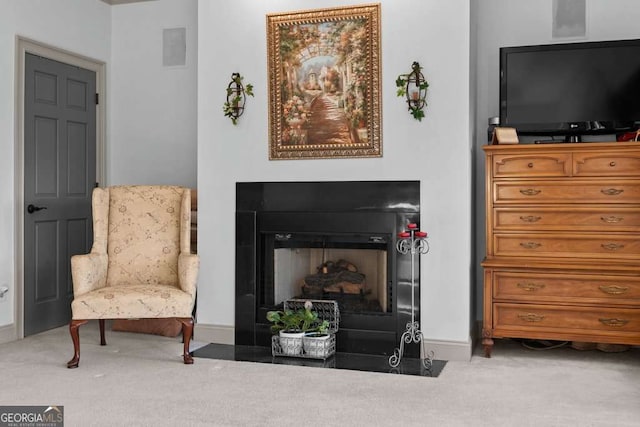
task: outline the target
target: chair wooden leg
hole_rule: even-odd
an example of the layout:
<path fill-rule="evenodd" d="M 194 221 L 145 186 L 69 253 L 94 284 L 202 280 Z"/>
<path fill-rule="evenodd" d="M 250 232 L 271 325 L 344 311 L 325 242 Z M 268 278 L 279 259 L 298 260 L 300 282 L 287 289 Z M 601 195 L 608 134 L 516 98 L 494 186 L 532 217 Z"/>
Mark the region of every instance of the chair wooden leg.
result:
<path fill-rule="evenodd" d="M 190 341 L 192 337 L 194 324 L 193 317 L 189 318 L 178 318 L 177 320 L 182 323 L 183 343 L 183 356 L 184 364 L 193 364 L 193 359 L 189 352 Z"/>
<path fill-rule="evenodd" d="M 69 325 L 70 333 L 73 342 L 74 348 L 74 355 L 72 359 L 67 363 L 67 368 L 77 368 L 79 364 L 80 354 L 79 332 L 78 330 L 80 326 L 88 322 L 88 320 L 80 320 L 72 319 Z"/>
<path fill-rule="evenodd" d="M 100 339 L 100 345 L 102 346 L 106 345 L 105 334 L 105 319 L 99 319 Z"/>

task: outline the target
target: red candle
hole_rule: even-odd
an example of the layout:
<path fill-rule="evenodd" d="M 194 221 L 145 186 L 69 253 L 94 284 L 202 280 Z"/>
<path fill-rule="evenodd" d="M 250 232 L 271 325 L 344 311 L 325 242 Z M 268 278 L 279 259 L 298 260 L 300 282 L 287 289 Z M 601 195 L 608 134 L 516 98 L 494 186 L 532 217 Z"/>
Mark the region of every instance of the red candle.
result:
<path fill-rule="evenodd" d="M 411 236 L 409 232 L 400 232 L 399 234 L 398 232 L 398 237 L 401 238 L 409 238 Z"/>
<path fill-rule="evenodd" d="M 415 233 L 416 237 L 421 238 L 426 238 L 427 236 L 427 232 L 420 231 L 416 231 Z"/>
<path fill-rule="evenodd" d="M 411 230 L 419 228 L 417 226 L 417 224 L 413 223 L 409 223 L 407 227 Z"/>

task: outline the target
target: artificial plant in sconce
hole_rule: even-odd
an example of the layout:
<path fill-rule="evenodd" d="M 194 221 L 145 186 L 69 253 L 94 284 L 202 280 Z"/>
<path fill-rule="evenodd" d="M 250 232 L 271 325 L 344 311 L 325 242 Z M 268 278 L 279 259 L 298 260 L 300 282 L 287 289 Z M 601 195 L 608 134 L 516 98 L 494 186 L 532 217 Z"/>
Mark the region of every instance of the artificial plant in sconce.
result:
<path fill-rule="evenodd" d="M 421 121 L 425 116 L 423 109 L 427 106 L 426 99 L 427 89 L 429 85 L 421 71 L 422 68 L 416 60 L 412 65 L 412 71 L 407 74 L 400 74 L 396 80 L 397 92 L 397 96 L 402 97 L 406 97 L 406 101 L 408 105 L 408 109 L 410 113 L 416 120 Z"/>
<path fill-rule="evenodd" d="M 226 101 L 223 105 L 223 111 L 225 116 L 229 117 L 236 126 L 238 118 L 243 114 L 245 107 L 246 99 L 246 95 L 253 96 L 253 84 L 248 84 L 244 87 L 242 83 L 243 77 L 238 73 L 232 73 L 230 82 L 226 90 Z"/>

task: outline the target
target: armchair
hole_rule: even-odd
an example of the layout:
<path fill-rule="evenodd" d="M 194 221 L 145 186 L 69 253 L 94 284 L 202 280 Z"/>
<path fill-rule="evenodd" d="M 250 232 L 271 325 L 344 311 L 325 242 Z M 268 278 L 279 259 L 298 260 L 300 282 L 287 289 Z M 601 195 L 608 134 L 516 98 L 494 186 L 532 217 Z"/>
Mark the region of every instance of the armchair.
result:
<path fill-rule="evenodd" d="M 72 256 L 71 262 L 74 298 L 71 304 L 72 318 L 69 327 L 74 347 L 74 356 L 67 364 L 68 369 L 78 367 L 80 356 L 79 327 L 91 320 L 99 320 L 101 345 L 106 345 L 105 334 L 105 319 L 158 318 L 175 318 L 181 323 L 184 343 L 183 358 L 185 364 L 192 364 L 193 360 L 188 351 L 194 323 L 192 314 L 195 302 L 199 257 L 190 253 L 190 216 L 191 206 L 190 189 L 176 186 L 141 186 L 118 186 L 94 189 L 92 198 L 94 242 L 90 254 Z"/>

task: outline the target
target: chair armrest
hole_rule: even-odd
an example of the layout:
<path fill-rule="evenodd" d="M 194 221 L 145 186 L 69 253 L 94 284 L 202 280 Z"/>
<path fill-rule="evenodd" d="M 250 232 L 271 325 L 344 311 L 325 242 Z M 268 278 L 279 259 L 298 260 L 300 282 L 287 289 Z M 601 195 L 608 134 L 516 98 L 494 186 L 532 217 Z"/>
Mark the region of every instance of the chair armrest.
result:
<path fill-rule="evenodd" d="M 178 279 L 180 288 L 195 298 L 197 281 L 199 269 L 199 256 L 196 254 L 192 254 L 183 252 L 179 255 L 178 262 Z"/>
<path fill-rule="evenodd" d="M 106 286 L 108 259 L 107 254 L 101 254 L 93 253 L 81 255 L 75 255 L 71 257 L 71 264 L 74 295 L 78 296 L 94 290 L 102 288 Z"/>

